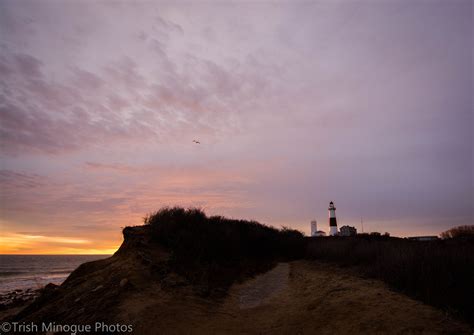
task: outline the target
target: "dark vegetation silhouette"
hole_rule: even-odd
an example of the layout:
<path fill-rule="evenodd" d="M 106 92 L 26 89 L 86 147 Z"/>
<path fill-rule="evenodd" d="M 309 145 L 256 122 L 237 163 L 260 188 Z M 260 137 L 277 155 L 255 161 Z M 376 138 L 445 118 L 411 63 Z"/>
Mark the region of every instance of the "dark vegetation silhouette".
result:
<path fill-rule="evenodd" d="M 187 278 L 192 283 L 199 286 L 205 292 L 210 293 L 211 289 L 215 291 L 220 289 L 225 290 L 235 281 L 269 269 L 278 261 L 300 258 L 304 256 L 304 237 L 301 232 L 286 228 L 278 229 L 260 224 L 254 221 L 228 219 L 221 216 L 213 216 L 209 217 L 200 209 L 193 208 L 189 209 L 174 207 L 172 208 L 163 208 L 145 218 L 144 223 L 150 226 L 154 240 L 170 251 L 171 255 L 170 265 L 173 270 Z"/>
<path fill-rule="evenodd" d="M 230 219 L 219 216 L 208 217 L 202 210 L 193 208 L 189 209 L 175 207 L 161 209 L 147 216 L 144 221 L 149 227 L 154 240 L 168 250 L 171 255 L 170 266 L 172 270 L 183 276 L 191 283 L 203 289 L 206 294 L 213 292 L 224 292 L 234 282 L 267 270 L 274 266 L 278 261 L 301 259 L 328 261 L 346 267 L 351 267 L 357 273 L 384 281 L 391 287 L 417 299 L 474 323 L 474 240 L 454 238 L 423 242 L 391 237 L 387 234 L 363 234 L 353 237 L 325 237 L 305 238 L 302 233 L 288 228 L 278 229 L 250 221 Z"/>
<path fill-rule="evenodd" d="M 406 239 L 382 236 L 364 235 L 366 236 L 346 237 L 311 238 L 307 239 L 307 258 L 333 262 L 345 267 L 350 266 L 363 275 L 382 280 L 395 289 L 426 303 L 442 309 L 456 316 L 461 317 L 474 325 L 474 240 L 464 239 L 456 239 L 432 241 L 414 241 Z"/>
<path fill-rule="evenodd" d="M 460 226 L 452 228 L 442 233 L 441 234 L 441 238 L 446 239 L 455 238 L 470 239 L 474 239 L 474 225 L 463 225 L 465 226 Z"/>

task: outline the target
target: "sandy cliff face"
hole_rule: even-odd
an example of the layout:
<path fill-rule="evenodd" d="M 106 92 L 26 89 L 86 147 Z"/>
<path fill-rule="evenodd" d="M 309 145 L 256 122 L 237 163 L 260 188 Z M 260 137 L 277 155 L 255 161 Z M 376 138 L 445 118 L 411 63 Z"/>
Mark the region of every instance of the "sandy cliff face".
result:
<path fill-rule="evenodd" d="M 166 270 L 166 264 L 169 254 L 156 244 L 151 243 L 147 226 L 129 227 L 124 230 L 124 242 L 116 253 L 109 258 L 83 264 L 74 270 L 62 285 L 56 288 L 47 289 L 38 299 L 18 314 L 14 319 L 20 321 L 35 321 L 39 320 L 84 323 L 89 323 L 97 321 L 113 321 L 118 305 L 134 290 L 143 290 L 153 283 L 162 279 Z"/>
<path fill-rule="evenodd" d="M 118 251 L 110 258 L 84 264 L 74 271 L 60 287 L 46 290 L 41 297 L 13 318 L 17 321 L 52 321 L 63 324 L 93 324 L 97 322 L 116 323 L 132 325 L 135 334 L 230 334 L 234 333 L 261 334 L 277 334 L 394 333 L 471 333 L 468 326 L 446 317 L 442 312 L 387 289 L 382 283 L 357 277 L 348 271 L 336 267 L 304 260 L 280 263 L 270 271 L 234 284 L 224 296 L 203 296 L 186 279 L 172 271 L 169 265 L 170 254 L 153 241 L 148 226 L 128 228 L 124 229 L 124 242 Z"/>

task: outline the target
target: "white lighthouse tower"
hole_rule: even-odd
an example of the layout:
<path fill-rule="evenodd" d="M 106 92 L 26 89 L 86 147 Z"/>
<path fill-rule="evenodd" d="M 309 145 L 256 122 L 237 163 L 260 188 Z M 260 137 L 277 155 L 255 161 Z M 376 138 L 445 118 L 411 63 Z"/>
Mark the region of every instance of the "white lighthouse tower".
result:
<path fill-rule="evenodd" d="M 338 234 L 336 217 L 335 213 L 336 209 L 333 202 L 331 201 L 329 204 L 329 209 L 328 207 L 329 215 L 329 222 L 330 230 L 329 235 L 331 236 L 335 236 Z"/>
<path fill-rule="evenodd" d="M 311 223 L 311 235 L 309 236 L 317 236 L 317 222 L 316 220 L 312 220 Z"/>

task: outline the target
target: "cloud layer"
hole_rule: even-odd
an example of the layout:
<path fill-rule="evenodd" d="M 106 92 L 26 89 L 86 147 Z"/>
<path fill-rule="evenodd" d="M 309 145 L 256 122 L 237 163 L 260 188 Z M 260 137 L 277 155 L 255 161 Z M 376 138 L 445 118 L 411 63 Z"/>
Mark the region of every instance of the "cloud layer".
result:
<path fill-rule="evenodd" d="M 209 213 L 254 219 L 277 226 L 288 225 L 308 232 L 313 217 L 325 228 L 327 202 L 336 201 L 340 223 L 358 225 L 363 216 L 365 228 L 402 235 L 435 234 L 454 225 L 472 223 L 473 216 L 472 1 L 437 3 L 372 3 L 222 4 L 218 5 L 129 3 L 60 3 L 53 1 L 3 1 L 0 5 L 0 147 L 1 158 L 0 225 L 10 248 L 2 252 L 65 251 L 64 241 L 88 241 L 74 244 L 74 250 L 109 250 L 120 243 L 120 226 L 139 223 L 144 215 L 164 205 L 203 206 Z M 28 236 L 42 236 L 35 245 L 28 244 Z"/>

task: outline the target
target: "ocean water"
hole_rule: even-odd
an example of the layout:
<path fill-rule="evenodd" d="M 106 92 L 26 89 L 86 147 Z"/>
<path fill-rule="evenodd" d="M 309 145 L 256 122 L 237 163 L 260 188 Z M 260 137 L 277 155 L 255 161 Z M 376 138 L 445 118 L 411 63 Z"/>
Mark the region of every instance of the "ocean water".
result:
<path fill-rule="evenodd" d="M 18 289 L 24 290 L 30 288 L 35 289 L 40 288 L 49 283 L 60 284 L 66 279 L 69 274 L 81 264 L 87 262 L 110 257 L 110 255 L 0 255 L 0 294 L 12 291 Z"/>

